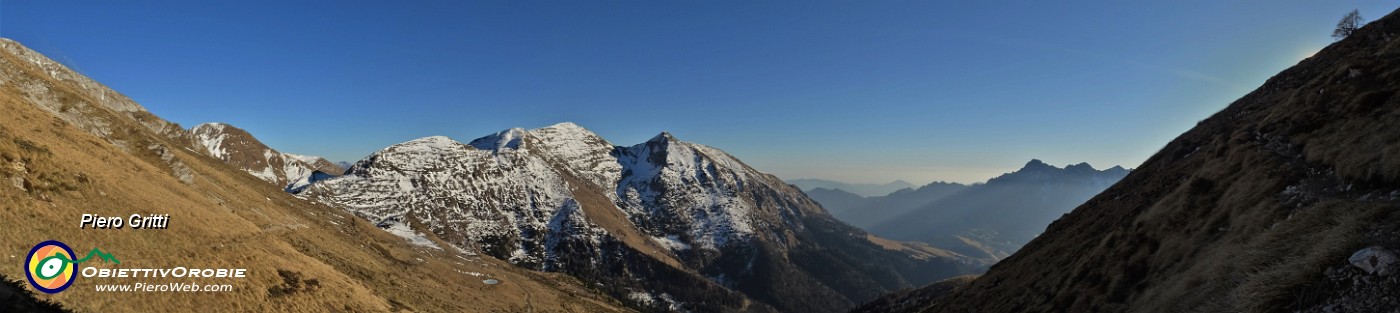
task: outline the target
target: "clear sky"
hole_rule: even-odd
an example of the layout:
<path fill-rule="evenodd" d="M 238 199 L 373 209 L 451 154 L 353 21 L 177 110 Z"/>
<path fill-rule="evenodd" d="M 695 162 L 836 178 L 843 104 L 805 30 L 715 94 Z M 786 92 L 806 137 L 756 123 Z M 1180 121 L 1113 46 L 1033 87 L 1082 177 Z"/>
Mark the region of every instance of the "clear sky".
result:
<path fill-rule="evenodd" d="M 639 143 L 666 129 L 681 139 L 722 148 L 759 169 L 787 178 L 823 178 L 857 182 L 883 182 L 901 178 L 919 184 L 935 180 L 975 182 L 1015 169 L 1034 157 L 1055 165 L 1088 162 L 1100 168 L 1118 164 L 1134 168 L 1164 144 L 1278 72 L 1326 45 L 1336 21 L 1354 8 L 1371 21 L 1400 6 L 1396 1 L 1065 1 L 722 1 L 221 1 L 4 1 L 0 1 L 0 36 L 15 39 L 135 99 L 157 115 L 189 127 L 202 122 L 227 122 L 246 129 L 271 146 L 285 152 L 321 155 L 333 160 L 356 160 L 385 146 L 424 136 L 445 135 L 464 142 L 509 127 L 536 128 L 564 121 L 579 123 L 621 146 Z"/>

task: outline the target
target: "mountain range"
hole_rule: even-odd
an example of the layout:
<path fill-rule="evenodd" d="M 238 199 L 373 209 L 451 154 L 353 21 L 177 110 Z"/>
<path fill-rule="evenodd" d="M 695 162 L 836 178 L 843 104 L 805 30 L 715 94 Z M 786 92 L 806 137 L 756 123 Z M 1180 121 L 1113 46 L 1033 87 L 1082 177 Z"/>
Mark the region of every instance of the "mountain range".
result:
<path fill-rule="evenodd" d="M 869 197 L 849 192 L 842 189 L 817 188 L 806 191 L 808 195 L 824 207 L 834 216 L 854 226 L 868 228 L 909 213 L 914 210 L 927 206 L 950 195 L 963 191 L 970 186 L 958 183 L 934 182 L 916 189 L 908 188 L 898 190 L 886 195 Z"/>
<path fill-rule="evenodd" d="M 914 189 L 905 189 L 880 197 L 864 197 L 838 190 L 817 188 L 807 193 L 842 220 L 882 237 L 899 240 L 921 242 L 973 257 L 994 260 L 1005 257 L 1039 234 L 1050 223 L 1127 175 L 1129 170 L 1116 166 L 1100 171 L 1085 163 L 1057 167 L 1046 164 L 1039 160 L 1031 160 L 1018 170 L 993 178 L 982 184 L 965 185 L 953 183 L 937 182 Z"/>
<path fill-rule="evenodd" d="M 454 249 L 493 256 L 525 268 L 566 273 L 603 287 L 608 293 L 639 309 L 650 310 L 688 310 L 709 311 L 768 310 L 814 312 L 840 312 L 880 294 L 974 271 L 979 261 L 946 251 L 881 239 L 838 221 L 800 191 L 777 178 L 754 169 L 719 149 L 679 140 L 666 132 L 633 146 L 616 146 L 591 131 L 570 122 L 530 130 L 513 128 L 462 143 L 439 135 L 389 146 L 353 164 L 344 175 L 319 182 L 299 193 L 300 197 L 341 207 L 385 228 L 399 228 L 410 241 L 427 243 L 438 237 Z"/>
<path fill-rule="evenodd" d="M 810 191 L 814 189 L 837 189 L 856 194 L 864 197 L 883 196 L 904 189 L 913 188 L 918 186 L 902 180 L 898 180 L 891 182 L 882 184 L 860 183 L 849 183 L 832 180 L 820 179 L 791 179 L 786 181 L 804 191 Z"/>

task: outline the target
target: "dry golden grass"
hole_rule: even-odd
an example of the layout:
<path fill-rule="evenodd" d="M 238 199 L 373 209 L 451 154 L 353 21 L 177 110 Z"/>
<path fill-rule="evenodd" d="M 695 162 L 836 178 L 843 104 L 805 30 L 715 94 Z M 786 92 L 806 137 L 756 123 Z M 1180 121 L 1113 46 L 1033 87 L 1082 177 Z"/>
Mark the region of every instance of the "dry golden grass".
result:
<path fill-rule="evenodd" d="M 194 267 L 248 268 L 248 278 L 242 280 L 79 278 L 67 291 L 41 297 L 80 311 L 124 312 L 173 311 L 279 311 L 583 312 L 622 311 L 616 302 L 569 277 L 522 270 L 497 260 L 411 245 L 339 210 L 297 199 L 250 175 L 184 148 L 186 143 L 156 133 L 125 114 L 112 112 L 61 82 L 48 80 L 52 92 L 61 96 L 67 114 L 79 114 L 110 123 L 111 135 L 102 139 L 76 127 L 29 102 L 11 83 L 0 88 L 0 157 L 0 207 L 0 247 L 9 252 L 0 255 L 14 266 L 0 266 L 0 272 L 9 277 L 23 277 L 21 257 L 36 243 L 51 239 L 61 240 L 77 250 L 100 248 L 115 255 L 123 263 L 115 265 L 93 261 L 82 266 L 135 268 Z M 78 229 L 78 220 L 83 213 L 113 216 L 154 213 L 171 214 L 169 230 L 110 229 L 106 230 Z M 157 283 L 180 282 L 233 284 L 233 292 L 187 293 L 137 292 L 125 293 L 95 292 L 95 283 Z M 293 271 L 318 282 L 320 288 L 292 293 L 273 292 L 284 282 L 278 270 Z M 194 174 L 189 185 L 172 174 L 172 166 L 147 146 L 161 145 Z M 503 282 L 498 285 L 486 285 L 468 272 L 482 273 Z M 10 67 L 21 62 L 1 52 Z M 47 80 L 42 73 L 30 73 L 33 79 Z M 24 189 L 10 185 L 17 177 Z"/>

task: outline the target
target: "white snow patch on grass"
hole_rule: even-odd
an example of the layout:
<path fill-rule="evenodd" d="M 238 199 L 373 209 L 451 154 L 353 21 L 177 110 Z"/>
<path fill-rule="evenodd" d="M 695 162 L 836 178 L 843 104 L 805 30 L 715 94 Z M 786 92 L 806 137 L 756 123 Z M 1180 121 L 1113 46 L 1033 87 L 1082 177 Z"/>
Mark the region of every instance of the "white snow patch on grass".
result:
<path fill-rule="evenodd" d="M 428 239 L 420 233 L 414 230 L 406 223 L 393 223 L 388 227 L 383 229 L 387 232 L 406 239 L 409 243 L 420 246 L 428 247 L 441 250 L 442 248 Z"/>
<path fill-rule="evenodd" d="M 675 251 L 689 250 L 691 246 L 679 240 L 678 236 L 674 235 L 668 235 L 664 237 L 657 237 L 653 236 L 651 239 L 662 246 L 670 250 Z"/>

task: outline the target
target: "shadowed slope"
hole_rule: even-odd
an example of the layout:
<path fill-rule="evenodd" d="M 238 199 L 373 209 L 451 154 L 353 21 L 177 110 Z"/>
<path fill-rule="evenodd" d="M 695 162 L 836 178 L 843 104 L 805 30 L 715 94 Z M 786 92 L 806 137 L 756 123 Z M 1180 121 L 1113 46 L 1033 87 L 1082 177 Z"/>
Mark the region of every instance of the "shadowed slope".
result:
<path fill-rule="evenodd" d="M 938 302 L 926 312 L 1249 312 L 1320 311 L 1374 312 L 1400 307 L 1396 298 L 1363 298 L 1359 295 L 1395 295 L 1394 279 L 1363 273 L 1346 263 L 1350 253 L 1373 244 L 1392 251 L 1400 248 L 1400 142 L 1400 96 L 1400 19 L 1393 12 L 1272 78 L 1260 87 L 1174 140 L 1125 179 L 1051 225 L 1044 234 L 967 286 Z"/>

